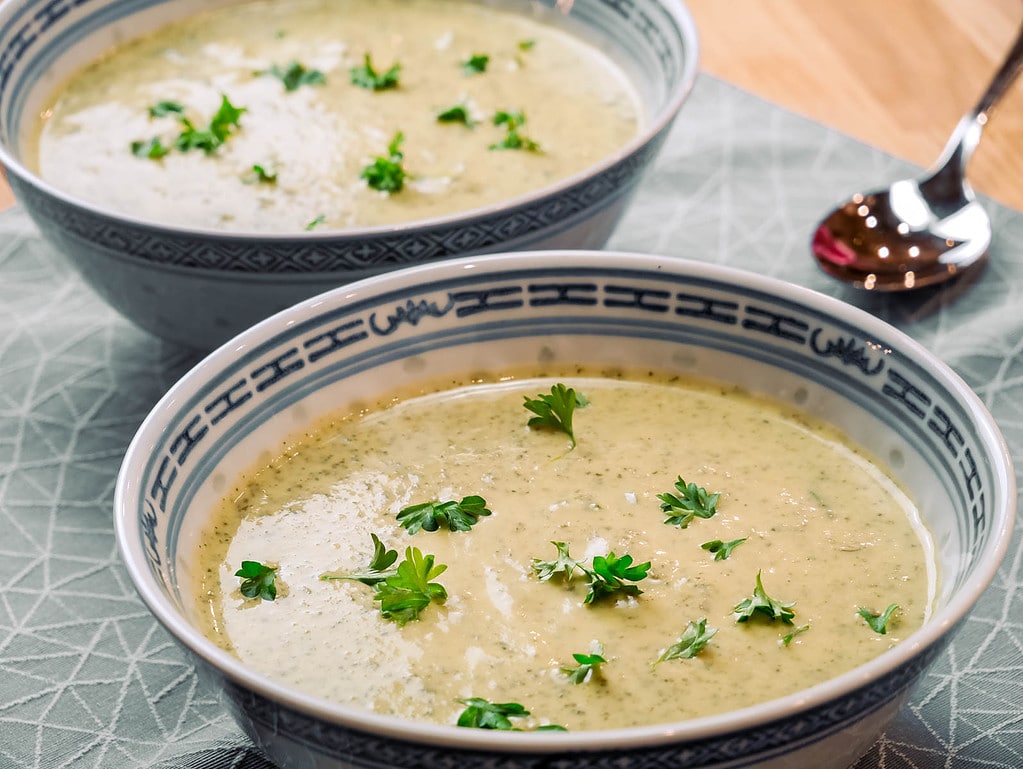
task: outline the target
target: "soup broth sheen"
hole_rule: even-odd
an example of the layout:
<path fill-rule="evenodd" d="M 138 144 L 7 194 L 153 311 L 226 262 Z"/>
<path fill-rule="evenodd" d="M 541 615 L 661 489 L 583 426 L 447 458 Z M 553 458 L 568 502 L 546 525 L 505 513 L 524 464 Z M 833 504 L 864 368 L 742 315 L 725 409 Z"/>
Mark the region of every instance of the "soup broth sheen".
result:
<path fill-rule="evenodd" d="M 209 636 L 264 674 L 330 700 L 403 717 L 454 724 L 468 697 L 522 704 L 532 715 L 516 726 L 556 723 L 572 730 L 642 725 L 709 715 L 790 694 L 870 660 L 921 626 L 933 600 L 935 579 L 931 545 L 912 504 L 885 472 L 831 428 L 789 409 L 730 387 L 649 376 L 622 378 L 580 375 L 563 379 L 529 378 L 473 384 L 407 397 L 330 421 L 284 448 L 276 460 L 247 476 L 217 511 L 198 554 L 198 606 Z M 364 571 L 373 554 L 372 533 L 401 556 L 411 544 L 449 568 L 437 578 L 449 595 L 403 626 L 382 617 L 372 587 L 353 581 L 324 581 L 322 573 Z M 585 604 L 585 578 L 540 580 L 532 564 L 557 558 L 554 542 L 563 542 L 579 562 L 613 553 L 651 564 L 647 578 L 634 583 L 643 593 Z M 467 531 L 407 532 L 395 517 L 404 507 L 426 501 L 457 500 L 482 495 L 491 511 Z M 574 411 L 575 448 L 564 432 L 528 425 L 524 399 L 547 393 L 561 381 L 590 400 Z M 715 516 L 693 519 L 686 528 L 666 524 L 658 494 L 674 491 L 679 477 L 720 496 Z M 246 559 L 278 566 L 279 596 L 273 601 L 244 598 L 235 572 Z M 766 595 L 791 606 L 792 624 L 761 615 L 737 622 L 735 607 L 753 595 L 758 572 Z M 717 632 L 695 657 L 657 661 L 688 626 L 702 619 Z M 565 670 L 596 649 L 606 661 L 586 681 L 574 685 Z M 885 634 L 874 631 L 857 611 L 878 612 L 898 604 Z M 744 539 L 722 560 L 703 545 Z"/>

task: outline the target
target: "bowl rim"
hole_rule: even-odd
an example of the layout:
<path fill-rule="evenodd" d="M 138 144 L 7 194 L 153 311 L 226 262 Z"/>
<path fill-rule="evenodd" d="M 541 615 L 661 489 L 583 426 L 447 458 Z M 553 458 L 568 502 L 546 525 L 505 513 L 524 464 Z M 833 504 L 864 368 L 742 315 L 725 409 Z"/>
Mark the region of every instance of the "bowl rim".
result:
<path fill-rule="evenodd" d="M 684 0 L 654 0 L 674 21 L 683 44 L 682 67 L 675 87 L 668 91 L 668 99 L 641 127 L 640 131 L 625 144 L 584 169 L 537 189 L 493 203 L 443 215 L 380 225 L 296 232 L 264 232 L 256 230 L 223 230 L 206 227 L 178 226 L 138 217 L 100 205 L 62 191 L 31 170 L 4 142 L 0 142 L 0 166 L 7 175 L 68 207 L 87 212 L 97 218 L 169 237 L 186 237 L 226 242 L 261 240 L 270 243 L 287 243 L 295 241 L 312 244 L 354 240 L 362 238 L 411 234 L 454 226 L 461 222 L 496 217 L 558 195 L 607 171 L 628 158 L 636 155 L 670 128 L 693 88 L 699 71 L 700 41 L 695 21 Z M 33 0 L 6 0 L 0 7 L 0 25 L 29 6 Z"/>
<path fill-rule="evenodd" d="M 203 662 L 234 683 L 276 703 L 338 727 L 406 743 L 440 746 L 451 749 L 530 753 L 589 752 L 654 747 L 717 738 L 757 728 L 819 709 L 911 664 L 914 658 L 940 646 L 966 617 L 993 580 L 1009 548 L 1015 517 L 1016 479 L 1010 450 L 994 419 L 975 391 L 947 364 L 906 333 L 858 307 L 803 286 L 737 268 L 675 257 L 632 252 L 560 249 L 471 256 L 395 270 L 342 286 L 297 304 L 258 323 L 208 354 L 182 377 L 156 403 L 138 429 L 125 454 L 114 489 L 114 527 L 118 548 L 134 587 L 152 614 L 178 641 Z M 618 268 L 624 266 L 651 271 L 666 271 L 749 287 L 854 324 L 875 338 L 887 340 L 948 388 L 966 408 L 985 447 L 991 448 L 991 462 L 998 489 L 1004 493 L 1003 505 L 993 508 L 990 542 L 978 554 L 976 571 L 926 623 L 893 648 L 850 671 L 797 692 L 737 710 L 687 720 L 634 727 L 566 732 L 507 733 L 396 719 L 309 695 L 255 672 L 209 640 L 178 613 L 153 578 L 141 547 L 137 515 L 126 503 L 137 496 L 135 488 L 148 451 L 180 400 L 209 375 L 303 319 L 314 318 L 325 304 L 329 309 L 387 292 L 475 270 L 483 274 L 507 270 L 575 267 Z"/>

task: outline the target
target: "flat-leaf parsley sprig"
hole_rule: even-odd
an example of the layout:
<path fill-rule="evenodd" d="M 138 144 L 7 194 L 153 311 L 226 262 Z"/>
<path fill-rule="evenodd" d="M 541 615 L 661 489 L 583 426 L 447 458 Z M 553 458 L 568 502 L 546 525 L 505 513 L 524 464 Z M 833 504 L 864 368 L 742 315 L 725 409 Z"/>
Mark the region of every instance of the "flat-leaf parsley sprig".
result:
<path fill-rule="evenodd" d="M 371 533 L 374 551 L 369 564 L 364 570 L 355 572 L 342 572 L 338 571 L 326 572 L 320 575 L 320 580 L 346 580 L 357 581 L 372 587 L 398 571 L 393 566 L 398 557 L 397 551 L 386 547 L 375 533 Z"/>
<path fill-rule="evenodd" d="M 737 539 L 728 541 L 723 541 L 719 539 L 712 540 L 701 544 L 701 548 L 713 554 L 715 561 L 724 560 L 728 559 L 735 548 L 747 541 L 747 537 Z"/>
<path fill-rule="evenodd" d="M 405 138 L 403 132 L 397 132 L 389 143 L 386 156 L 378 156 L 368 165 L 363 168 L 360 177 L 365 180 L 370 188 L 380 191 L 390 193 L 401 191 L 408 176 L 407 172 L 404 167 L 404 155 L 400 148 Z"/>
<path fill-rule="evenodd" d="M 590 653 L 572 653 L 576 666 L 562 666 L 560 671 L 566 675 L 570 683 L 578 685 L 599 677 L 601 666 L 608 662 L 603 655 L 604 651 L 602 644 L 594 642 Z"/>
<path fill-rule="evenodd" d="M 258 599 L 270 601 L 274 601 L 277 596 L 276 580 L 278 568 L 257 561 L 245 560 L 241 564 L 241 568 L 235 572 L 235 576 L 241 578 L 240 591 L 243 596 L 250 599 Z"/>
<path fill-rule="evenodd" d="M 668 515 L 663 523 L 683 529 L 687 528 L 695 518 L 709 519 L 715 515 L 717 511 L 716 507 L 720 497 L 718 493 L 708 493 L 706 489 L 691 482 L 687 483 L 680 475 L 674 484 L 676 493 L 668 492 L 656 495 L 661 502 L 660 510 Z"/>
<path fill-rule="evenodd" d="M 665 661 L 677 659 L 691 659 L 703 650 L 717 632 L 716 628 L 707 626 L 706 617 L 698 620 L 689 622 L 677 642 L 667 647 L 654 663 L 655 665 Z"/>
<path fill-rule="evenodd" d="M 457 719 L 457 725 L 461 727 L 508 731 L 522 731 L 512 723 L 511 718 L 524 718 L 530 716 L 530 711 L 526 710 L 521 704 L 513 702 L 495 703 L 479 697 L 458 698 L 458 701 L 466 707 Z M 537 727 L 536 731 L 566 731 L 563 726 L 552 724 Z"/>
<path fill-rule="evenodd" d="M 765 617 L 770 620 L 780 620 L 787 624 L 793 624 L 795 613 L 790 609 L 796 602 L 782 602 L 768 596 L 762 584 L 762 572 L 758 570 L 753 596 L 745 599 L 734 607 L 733 612 L 736 622 L 746 622 L 756 614 Z"/>
<path fill-rule="evenodd" d="M 443 602 L 447 597 L 447 592 L 442 584 L 432 581 L 448 568 L 443 564 L 436 564 L 434 555 L 424 555 L 419 548 L 411 547 L 406 548 L 404 558 L 395 568 L 391 568 L 397 559 L 397 552 L 386 548 L 376 535 L 372 534 L 374 553 L 369 566 L 363 571 L 347 573 L 341 572 L 327 572 L 319 576 L 324 580 L 354 580 L 373 587 L 374 593 L 373 600 L 379 602 L 381 615 L 399 625 L 418 619 L 421 612 L 432 602 Z"/>
<path fill-rule="evenodd" d="M 505 136 L 498 142 L 489 145 L 489 150 L 521 150 L 536 153 L 542 153 L 542 149 L 538 143 L 520 132 L 521 127 L 527 122 L 524 112 L 510 112 L 501 110 L 495 113 L 492 120 L 493 124 L 499 127 L 503 126 L 505 130 Z"/>
<path fill-rule="evenodd" d="M 896 611 L 901 607 L 897 604 L 892 603 L 882 613 L 876 613 L 866 608 L 860 607 L 857 612 L 876 633 L 883 635 L 887 634 L 888 626 Z"/>
<path fill-rule="evenodd" d="M 433 532 L 444 526 L 451 531 L 468 531 L 478 522 L 480 517 L 491 515 L 492 511 L 488 509 L 486 499 L 477 495 L 464 496 L 460 501 L 450 500 L 442 502 L 436 500 L 404 507 L 397 515 L 398 520 L 410 534 L 415 534 L 421 530 Z"/>
<path fill-rule="evenodd" d="M 584 575 L 587 581 L 588 591 L 582 603 L 589 605 L 620 593 L 632 597 L 640 596 L 643 592 L 636 584 L 627 584 L 638 582 L 646 578 L 651 565 L 649 561 L 635 565 L 632 556 L 625 554 L 619 557 L 613 551 L 604 556 L 594 556 L 590 567 L 570 556 L 568 546 L 563 542 L 551 541 L 559 553 L 555 561 L 543 561 L 539 559 L 533 559 L 532 568 L 535 575 L 542 581 L 548 581 L 559 574 L 569 583 L 572 579 L 575 570 L 579 569 Z"/>
<path fill-rule="evenodd" d="M 293 60 L 283 67 L 274 63 L 269 69 L 256 71 L 254 75 L 261 76 L 265 75 L 274 77 L 280 80 L 288 92 L 294 91 L 304 85 L 309 86 L 326 85 L 326 78 L 324 73 L 316 69 L 310 69 L 297 61 Z"/>
<path fill-rule="evenodd" d="M 370 53 L 365 53 L 362 65 L 353 67 L 349 70 L 350 80 L 356 86 L 373 91 L 377 91 L 393 89 L 398 87 L 401 68 L 400 63 L 396 62 L 384 72 L 379 72 L 374 68 Z"/>
<path fill-rule="evenodd" d="M 527 425 L 532 428 L 545 428 L 564 432 L 569 438 L 573 449 L 577 445 L 574 433 L 573 420 L 575 410 L 589 405 L 589 400 L 576 390 L 561 383 L 551 386 L 550 394 L 539 394 L 533 398 L 524 395 L 524 407 L 535 415 L 528 420 Z"/>

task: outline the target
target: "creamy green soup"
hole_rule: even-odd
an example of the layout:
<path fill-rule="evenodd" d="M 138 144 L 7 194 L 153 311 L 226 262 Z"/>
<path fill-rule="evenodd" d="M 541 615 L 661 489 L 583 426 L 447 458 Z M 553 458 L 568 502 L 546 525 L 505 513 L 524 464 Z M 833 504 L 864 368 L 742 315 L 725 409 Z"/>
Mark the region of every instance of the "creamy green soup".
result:
<path fill-rule="evenodd" d="M 558 181 L 607 156 L 636 136 L 641 120 L 637 99 L 620 70 L 601 51 L 546 21 L 550 13 L 524 2 L 520 14 L 461 0 L 262 0 L 214 9 L 117 48 L 76 75 L 55 95 L 39 126 L 38 145 L 29 153 L 43 178 L 66 192 L 120 212 L 176 225 L 250 231 L 288 232 L 387 224 L 437 216 L 495 203 Z M 405 175 L 398 191 L 363 174 L 378 161 L 399 165 Z M 225 101 L 241 114 L 225 116 L 220 110 Z"/>
<path fill-rule="evenodd" d="M 471 698 L 522 705 L 531 715 L 513 721 L 521 729 L 552 723 L 574 730 L 641 725 L 709 715 L 786 695 L 851 669 L 891 647 L 921 625 L 931 608 L 936 580 L 931 544 L 911 501 L 879 466 L 828 426 L 734 388 L 647 375 L 636 378 L 589 376 L 482 381 L 394 400 L 375 408 L 330 420 L 287 446 L 276 460 L 245 477 L 217 511 L 201 547 L 197 603 L 209 636 L 257 670 L 313 695 L 383 713 L 453 725 Z M 411 545 L 448 567 L 436 580 L 448 593 L 404 625 L 384 616 L 372 585 L 320 577 L 365 571 L 374 554 L 372 534 L 401 557 Z M 628 589 L 587 604 L 588 580 L 580 569 L 569 581 L 560 572 L 545 581 L 539 563 L 557 560 L 554 542 L 562 542 L 572 557 L 592 569 L 595 557 L 627 556 L 650 569 Z M 466 530 L 408 531 L 397 515 L 418 503 L 454 501 L 480 495 L 490 510 Z M 525 402 L 562 383 L 589 399 L 571 416 L 576 445 L 557 427 L 530 424 Z M 661 506 L 680 480 L 717 497 L 711 517 L 696 516 L 683 527 Z M 274 601 L 242 596 L 238 571 L 245 560 L 276 568 Z M 691 622 L 711 636 L 694 654 L 670 659 Z M 756 599 L 758 573 L 763 592 L 787 618 L 757 610 L 744 619 L 741 607 Z M 605 661 L 589 674 L 572 673 L 578 658 L 596 652 Z M 878 614 L 895 603 L 883 635 L 859 613 Z M 732 543 L 727 557 L 716 558 L 713 542 Z"/>

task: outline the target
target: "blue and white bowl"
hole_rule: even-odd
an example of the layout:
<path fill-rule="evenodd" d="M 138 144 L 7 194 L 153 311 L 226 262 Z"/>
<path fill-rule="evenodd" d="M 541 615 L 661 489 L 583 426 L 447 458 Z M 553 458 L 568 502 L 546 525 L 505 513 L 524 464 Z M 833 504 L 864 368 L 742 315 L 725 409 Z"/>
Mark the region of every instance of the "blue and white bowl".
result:
<path fill-rule="evenodd" d="M 575 0 L 571 13 L 561 19 L 566 29 L 598 45 L 618 62 L 639 94 L 645 119 L 640 135 L 598 163 L 562 181 L 508 201 L 452 215 L 399 225 L 281 235 L 235 233 L 161 225 L 111 211 L 65 194 L 33 173 L 24 161 L 34 123 L 54 91 L 74 72 L 116 44 L 173 21 L 231 0 L 4 0 L 0 5 L 0 158 L 15 194 L 43 232 L 107 302 L 138 325 L 160 337 L 207 350 L 264 317 L 321 291 L 389 269 L 463 255 L 526 249 L 603 247 L 624 210 L 642 173 L 654 158 L 692 87 L 697 71 L 697 31 L 682 0 Z M 522 0 L 487 0 L 509 8 L 530 6 Z"/>
<path fill-rule="evenodd" d="M 875 740 L 989 584 L 1006 552 L 1015 513 L 1016 491 L 1011 459 L 990 413 L 958 376 L 912 339 L 863 311 L 797 286 L 741 271 L 665 257 L 603 252 L 544 252 L 457 259 L 387 273 L 318 296 L 262 322 L 215 351 L 170 390 L 143 424 L 124 458 L 115 496 L 115 531 L 129 573 L 148 608 L 190 654 L 250 736 L 282 767 L 408 767 L 686 769 L 753 767 L 845 768 Z M 469 372 L 528 366 L 543 361 L 699 373 L 772 396 L 828 420 L 890 466 L 897 480 L 917 502 L 936 543 L 940 582 L 935 610 L 922 628 L 866 665 L 798 693 L 734 712 L 677 723 L 576 733 L 505 733 L 408 722 L 322 701 L 257 674 L 206 639 L 193 623 L 190 552 L 217 499 L 259 456 L 328 412 L 416 382 Z"/>

